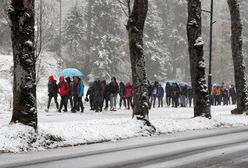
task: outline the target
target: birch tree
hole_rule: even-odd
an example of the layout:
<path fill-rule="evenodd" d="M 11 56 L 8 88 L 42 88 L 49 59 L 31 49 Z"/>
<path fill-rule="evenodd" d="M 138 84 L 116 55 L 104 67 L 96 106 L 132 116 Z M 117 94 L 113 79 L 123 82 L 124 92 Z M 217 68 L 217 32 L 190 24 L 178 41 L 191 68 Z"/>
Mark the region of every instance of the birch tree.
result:
<path fill-rule="evenodd" d="M 210 108 L 209 101 L 208 90 L 206 82 L 205 73 L 205 65 L 203 55 L 203 48 L 204 44 L 201 35 L 202 32 L 201 27 L 201 1 L 199 0 L 188 0 L 188 15 L 187 28 L 188 46 L 190 61 L 190 65 L 191 79 L 193 92 L 194 106 L 194 115 L 195 117 L 202 116 L 207 118 L 211 118 Z"/>
<path fill-rule="evenodd" d="M 233 110 L 232 109 L 232 114 L 241 114 L 245 111 L 248 110 L 248 101 L 247 97 L 248 97 L 246 85 L 245 69 L 244 60 L 242 52 L 242 25 L 240 15 L 240 9 L 239 0 L 227 0 L 227 2 L 229 6 L 231 18 L 231 39 L 232 53 L 234 68 L 235 82 L 237 94 L 237 108 Z"/>
<path fill-rule="evenodd" d="M 37 129 L 37 116 L 36 93 L 36 84 L 35 58 L 34 35 L 35 31 L 34 30 L 34 0 L 11 0 L 9 5 L 8 14 L 10 19 L 11 29 L 11 36 L 13 52 L 14 67 L 13 94 L 13 113 L 12 117 L 11 122 L 15 123 L 19 122 Z"/>

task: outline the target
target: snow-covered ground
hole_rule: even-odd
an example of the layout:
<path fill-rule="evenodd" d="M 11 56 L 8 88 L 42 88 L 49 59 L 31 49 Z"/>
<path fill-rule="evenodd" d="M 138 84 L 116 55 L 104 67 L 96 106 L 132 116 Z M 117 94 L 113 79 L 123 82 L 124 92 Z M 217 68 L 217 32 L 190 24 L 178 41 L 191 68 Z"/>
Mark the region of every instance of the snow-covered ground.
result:
<path fill-rule="evenodd" d="M 147 127 L 144 126 L 142 122 L 131 118 L 131 111 L 125 110 L 119 110 L 115 112 L 108 112 L 96 113 L 89 110 L 89 105 L 85 103 L 85 113 L 79 113 L 73 114 L 69 112 L 65 113 L 58 113 L 55 108 L 54 104 L 51 104 L 52 107 L 48 113 L 44 112 L 47 101 L 47 79 L 49 75 L 54 75 L 57 79 L 61 71 L 56 59 L 49 54 L 41 56 L 42 60 L 40 66 L 37 89 L 38 115 L 39 127 L 37 133 L 31 128 L 20 124 L 8 125 L 11 118 L 12 92 L 12 83 L 11 66 L 13 65 L 12 57 L 0 55 L 0 113 L 0 152 L 16 152 L 36 150 L 43 150 L 47 148 L 85 144 L 107 141 L 112 141 L 139 136 L 149 136 L 150 134 Z M 208 129 L 222 127 L 247 126 L 248 124 L 247 116 L 242 115 L 236 116 L 230 114 L 230 111 L 236 107 L 232 106 L 212 107 L 212 118 L 211 120 L 204 118 L 193 118 L 193 108 L 158 108 L 150 110 L 150 119 L 152 123 L 156 128 L 156 134 L 163 134 L 189 130 L 204 129 Z"/>
<path fill-rule="evenodd" d="M 78 113 L 73 114 L 69 112 L 65 113 L 59 113 L 54 110 L 52 110 L 48 113 L 41 111 L 39 113 L 39 128 L 37 133 L 34 132 L 32 128 L 27 127 L 20 124 L 14 125 L 8 125 L 11 116 L 10 112 L 0 114 L 0 151 L 9 152 L 17 152 L 35 150 L 43 150 L 46 148 L 52 148 L 62 146 L 68 146 L 82 144 L 87 144 L 108 141 L 112 141 L 139 136 L 151 136 L 147 129 L 141 122 L 131 118 L 131 111 L 125 110 L 119 110 L 116 112 L 108 112 L 96 113 L 86 109 L 86 112 L 82 114 Z M 193 114 L 193 108 L 168 108 L 152 109 L 150 112 L 150 120 L 157 130 L 155 135 L 164 134 L 190 130 L 205 129 L 209 129 L 221 127 L 248 126 L 247 116 L 241 115 L 231 115 L 230 112 L 235 106 L 221 106 L 212 108 L 212 118 L 211 120 L 199 117 L 200 118 L 192 118 Z"/>

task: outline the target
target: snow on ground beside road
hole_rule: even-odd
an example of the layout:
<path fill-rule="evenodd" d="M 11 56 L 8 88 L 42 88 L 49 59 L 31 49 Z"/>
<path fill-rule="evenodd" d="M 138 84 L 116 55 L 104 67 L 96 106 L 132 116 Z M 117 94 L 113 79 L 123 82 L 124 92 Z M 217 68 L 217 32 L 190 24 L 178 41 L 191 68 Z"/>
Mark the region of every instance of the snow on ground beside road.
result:
<path fill-rule="evenodd" d="M 72 145 L 96 143 L 97 142 L 112 141 L 139 136 L 149 136 L 150 134 L 147 130 L 148 128 L 143 126 L 141 121 L 133 120 L 131 118 L 131 111 L 125 110 L 119 110 L 116 112 L 109 112 L 97 113 L 89 111 L 87 106 L 86 112 L 82 114 L 80 113 L 73 114 L 69 112 L 65 113 L 58 113 L 54 109 L 47 113 L 40 111 L 39 114 L 39 126 L 38 133 L 36 133 L 30 128 L 20 124 L 14 125 L 8 125 L 11 116 L 10 113 L 5 113 L 0 115 L 0 151 L 5 152 L 16 152 L 36 150 L 43 150 L 47 148 L 52 148 L 62 146 L 68 146 Z M 221 106 L 217 107 L 212 107 L 212 118 L 211 120 L 204 118 L 192 118 L 193 114 L 193 108 L 158 108 L 150 110 L 150 120 L 157 130 L 156 134 L 165 134 L 189 130 L 204 129 L 210 129 L 220 127 L 226 127 L 247 126 L 248 124 L 247 116 L 243 115 L 231 115 L 230 112 L 236 106 Z M 36 136 L 36 140 L 32 138 Z"/>

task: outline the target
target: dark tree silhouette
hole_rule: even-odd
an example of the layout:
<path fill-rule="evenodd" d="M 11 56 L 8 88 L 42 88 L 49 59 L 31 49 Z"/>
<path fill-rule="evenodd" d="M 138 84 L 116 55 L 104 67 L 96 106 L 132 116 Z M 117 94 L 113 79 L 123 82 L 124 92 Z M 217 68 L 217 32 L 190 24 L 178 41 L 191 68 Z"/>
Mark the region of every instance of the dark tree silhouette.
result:
<path fill-rule="evenodd" d="M 205 73 L 205 65 L 203 55 L 203 48 L 204 44 L 201 35 L 201 1 L 199 0 L 188 0 L 188 12 L 187 31 L 188 43 L 189 47 L 188 47 L 190 59 L 190 67 L 192 86 L 193 91 L 194 107 L 194 116 L 196 117 L 201 116 L 209 118 L 211 118 L 210 107 L 209 103 L 208 90 L 206 82 Z"/>
<path fill-rule="evenodd" d="M 14 62 L 14 69 L 13 92 L 13 113 L 11 121 L 15 123 L 18 122 L 37 128 L 37 117 L 36 94 L 36 77 L 35 64 L 36 60 L 35 58 L 34 35 L 34 0 L 11 0 L 8 12 L 11 23 L 11 36 L 13 52 Z"/>
<path fill-rule="evenodd" d="M 233 110 L 232 109 L 232 114 L 242 114 L 243 112 L 248 110 L 248 97 L 246 85 L 245 69 L 244 58 L 242 52 L 242 25 L 240 15 L 240 10 L 239 1 L 237 0 L 227 0 L 227 2 L 229 6 L 231 18 L 231 38 L 232 54 L 234 66 L 235 83 L 236 87 L 237 95 L 237 108 Z"/>

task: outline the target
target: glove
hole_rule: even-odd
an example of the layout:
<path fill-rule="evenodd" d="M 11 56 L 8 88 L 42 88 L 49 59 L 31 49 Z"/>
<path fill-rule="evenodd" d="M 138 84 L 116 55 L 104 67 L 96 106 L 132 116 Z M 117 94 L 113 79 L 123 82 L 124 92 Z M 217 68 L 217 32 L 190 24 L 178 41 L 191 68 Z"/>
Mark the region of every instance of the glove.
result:
<path fill-rule="evenodd" d="M 88 97 L 86 97 L 85 100 L 87 103 L 89 101 Z"/>

